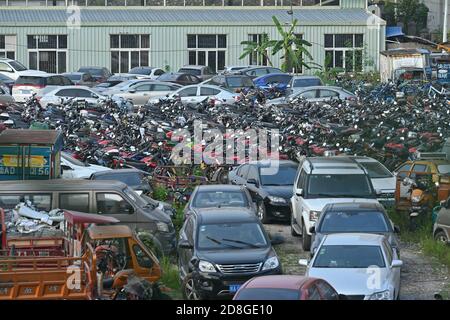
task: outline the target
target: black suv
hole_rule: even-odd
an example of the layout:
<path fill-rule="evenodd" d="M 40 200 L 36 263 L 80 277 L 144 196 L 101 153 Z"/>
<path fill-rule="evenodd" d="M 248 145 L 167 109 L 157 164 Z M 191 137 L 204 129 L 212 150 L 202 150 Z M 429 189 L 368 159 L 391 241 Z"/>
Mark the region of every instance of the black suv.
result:
<path fill-rule="evenodd" d="M 245 186 L 250 193 L 257 207 L 257 214 L 263 223 L 269 223 L 273 219 L 286 221 L 290 221 L 291 213 L 290 200 L 293 194 L 293 188 L 295 177 L 297 172 L 298 164 L 292 161 L 284 160 L 275 161 L 265 160 L 266 161 L 251 162 L 237 167 L 229 173 L 229 181 L 233 184 Z"/>
<path fill-rule="evenodd" d="M 183 295 L 185 299 L 191 300 L 232 297 L 242 284 L 254 276 L 281 274 L 282 270 L 280 263 L 272 244 L 282 243 L 281 237 L 274 237 L 270 240 L 263 226 L 252 211 L 241 208 L 215 208 L 198 210 L 187 218 L 181 230 L 178 245 L 178 261 Z"/>

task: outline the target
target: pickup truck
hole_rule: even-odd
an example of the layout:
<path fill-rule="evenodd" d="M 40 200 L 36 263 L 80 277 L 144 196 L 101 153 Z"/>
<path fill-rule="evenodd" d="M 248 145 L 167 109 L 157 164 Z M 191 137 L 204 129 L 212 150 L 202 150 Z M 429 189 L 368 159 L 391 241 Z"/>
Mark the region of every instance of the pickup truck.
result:
<path fill-rule="evenodd" d="M 0 300 L 17 300 L 78 299 L 125 299 L 130 298 L 130 294 L 124 289 L 131 283 L 137 284 L 143 287 L 148 284 L 153 286 L 161 278 L 161 269 L 158 261 L 154 254 L 138 239 L 128 226 L 114 224 L 98 225 L 102 223 L 111 223 L 110 219 L 99 215 L 65 211 L 65 226 L 62 250 L 65 256 L 32 256 L 20 257 L 8 255 L 0 256 Z"/>

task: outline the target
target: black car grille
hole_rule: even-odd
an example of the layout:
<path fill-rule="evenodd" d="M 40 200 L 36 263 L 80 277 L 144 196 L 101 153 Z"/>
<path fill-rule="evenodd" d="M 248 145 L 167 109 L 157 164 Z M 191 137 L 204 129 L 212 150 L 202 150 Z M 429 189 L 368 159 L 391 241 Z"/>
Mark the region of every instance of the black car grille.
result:
<path fill-rule="evenodd" d="M 218 268 L 222 273 L 227 274 L 246 274 L 255 273 L 259 271 L 261 267 L 262 263 L 255 263 L 253 264 L 227 264 L 217 265 Z"/>
<path fill-rule="evenodd" d="M 346 295 L 347 300 L 364 300 L 365 296 L 366 295 Z"/>

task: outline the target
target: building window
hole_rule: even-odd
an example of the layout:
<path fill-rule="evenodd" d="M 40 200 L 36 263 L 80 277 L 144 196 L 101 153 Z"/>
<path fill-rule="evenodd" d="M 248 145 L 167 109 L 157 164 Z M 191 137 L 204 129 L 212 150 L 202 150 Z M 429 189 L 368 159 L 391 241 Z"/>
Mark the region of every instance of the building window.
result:
<path fill-rule="evenodd" d="M 138 35 L 140 34 L 123 34 L 119 35 L 110 35 L 111 61 L 111 73 L 127 73 L 132 68 L 142 66 L 149 66 L 150 35 L 146 34 Z"/>
<path fill-rule="evenodd" d="M 213 34 L 206 34 L 202 35 L 187 35 L 188 59 L 188 64 L 193 65 L 202 65 L 209 66 L 215 73 L 219 70 L 223 70 L 225 66 L 227 41 L 226 35 L 221 34 L 217 35 Z"/>
<path fill-rule="evenodd" d="M 50 73 L 61 73 L 66 72 L 67 64 L 67 35 L 27 35 L 27 42 L 29 62 L 29 68 L 44 71 Z"/>
<path fill-rule="evenodd" d="M 257 52 L 253 52 L 249 57 L 249 65 L 267 65 L 268 63 L 267 58 L 265 55 L 259 54 Z M 264 38 L 268 36 L 266 34 L 249 34 L 249 41 L 252 41 L 261 44 Z"/>
<path fill-rule="evenodd" d="M 0 35 L 0 58 L 7 58 L 15 60 L 16 39 L 16 36 L 10 35 Z"/>
<path fill-rule="evenodd" d="M 363 34 L 325 34 L 324 44 L 325 50 L 325 68 L 341 68 L 348 72 L 356 71 L 357 72 L 362 71 L 363 57 L 363 49 L 364 45 L 363 40 Z"/>

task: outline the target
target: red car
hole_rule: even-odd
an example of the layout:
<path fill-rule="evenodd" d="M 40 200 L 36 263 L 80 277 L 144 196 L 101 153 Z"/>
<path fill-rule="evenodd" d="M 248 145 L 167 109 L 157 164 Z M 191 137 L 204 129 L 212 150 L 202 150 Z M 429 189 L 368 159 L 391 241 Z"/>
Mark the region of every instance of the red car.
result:
<path fill-rule="evenodd" d="M 271 275 L 252 278 L 242 285 L 235 295 L 233 300 L 339 300 L 340 297 L 334 288 L 329 283 L 324 280 L 316 278 L 292 275 Z"/>

